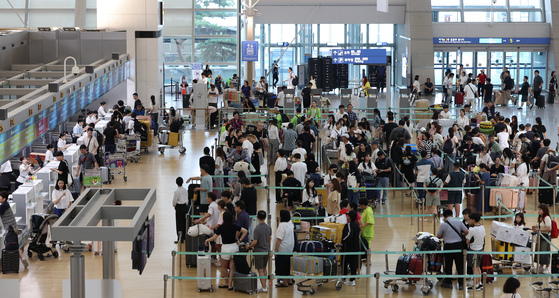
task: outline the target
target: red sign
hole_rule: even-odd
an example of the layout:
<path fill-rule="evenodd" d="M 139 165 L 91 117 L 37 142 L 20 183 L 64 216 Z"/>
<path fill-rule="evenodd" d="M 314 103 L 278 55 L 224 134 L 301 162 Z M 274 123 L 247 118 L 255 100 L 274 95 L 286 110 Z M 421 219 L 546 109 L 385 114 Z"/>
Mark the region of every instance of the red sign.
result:
<path fill-rule="evenodd" d="M 38 125 L 37 128 L 36 137 L 38 137 L 47 132 L 48 130 L 48 117 L 44 117 L 36 124 Z"/>

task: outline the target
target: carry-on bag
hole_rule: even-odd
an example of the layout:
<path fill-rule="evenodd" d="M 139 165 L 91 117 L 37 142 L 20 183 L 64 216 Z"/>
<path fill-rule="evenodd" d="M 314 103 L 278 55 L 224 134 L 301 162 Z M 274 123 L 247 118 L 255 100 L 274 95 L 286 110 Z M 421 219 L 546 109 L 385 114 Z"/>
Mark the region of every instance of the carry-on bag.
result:
<path fill-rule="evenodd" d="M 9 250 L 3 249 L 2 252 L 2 272 L 3 274 L 10 273 L 19 273 L 19 250 Z"/>
<path fill-rule="evenodd" d="M 257 276 L 257 274 L 253 272 L 248 273 L 250 274 L 245 274 L 237 272 L 234 272 L 233 276 L 233 280 L 236 293 L 237 292 L 243 292 L 251 295 L 257 292 L 259 279 L 253 278 Z"/>
<path fill-rule="evenodd" d="M 197 267 L 197 277 L 200 279 L 197 279 L 197 284 L 198 292 L 204 291 L 208 291 L 213 292 L 212 283 L 211 276 L 212 278 L 211 267 L 211 255 L 198 255 L 194 257 L 196 257 Z M 203 279 L 207 277 L 209 279 Z M 210 250 L 211 252 L 211 247 Z"/>
<path fill-rule="evenodd" d="M 196 237 L 188 236 L 190 235 L 187 235 L 183 236 L 185 239 L 185 251 L 190 252 L 194 252 L 205 251 L 205 240 L 207 239 L 207 235 L 200 235 Z M 186 266 L 189 267 L 197 266 L 197 256 L 195 255 L 185 255 Z"/>
<path fill-rule="evenodd" d="M 304 241 L 300 242 L 299 247 L 300 252 L 307 253 L 313 253 L 324 252 L 324 247 L 322 242 L 320 241 Z"/>
<path fill-rule="evenodd" d="M 300 257 L 291 257 L 291 265 L 292 275 L 322 275 L 323 271 L 323 258 L 312 257 L 306 256 L 302 256 Z"/>
<path fill-rule="evenodd" d="M 421 275 L 423 272 L 423 256 L 421 255 L 413 254 L 410 259 L 408 271 L 409 276 L 410 275 Z M 419 278 L 410 278 L 411 281 L 419 281 Z"/>
<path fill-rule="evenodd" d="M 454 95 L 454 101 L 455 105 L 463 105 L 464 103 L 464 93 L 460 92 L 456 92 Z"/>
<path fill-rule="evenodd" d="M 398 258 L 398 259 L 396 267 L 396 274 L 399 275 L 403 275 L 408 273 L 409 264 L 410 264 L 411 255 L 403 255 Z"/>
<path fill-rule="evenodd" d="M 494 207 L 498 207 L 497 199 L 500 198 L 504 206 L 510 209 L 518 208 L 518 200 L 520 191 L 517 189 L 512 189 L 500 188 L 498 189 L 491 189 L 490 194 L 490 206 Z"/>

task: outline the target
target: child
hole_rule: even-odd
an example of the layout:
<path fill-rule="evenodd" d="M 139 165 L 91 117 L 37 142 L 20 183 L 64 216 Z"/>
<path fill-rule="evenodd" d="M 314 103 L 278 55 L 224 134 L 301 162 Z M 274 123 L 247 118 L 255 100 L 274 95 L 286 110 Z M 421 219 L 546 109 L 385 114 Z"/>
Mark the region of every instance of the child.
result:
<path fill-rule="evenodd" d="M 485 229 L 480 223 L 481 215 L 478 213 L 471 213 L 469 223 L 470 225 L 469 232 L 466 236 L 466 240 L 470 251 L 482 251 L 484 248 L 485 237 L 486 235 Z M 481 255 L 476 256 L 476 261 L 474 264 L 474 255 L 468 255 L 468 262 L 472 267 L 474 271 L 473 273 L 477 275 L 481 275 Z M 477 277 L 474 279 L 474 283 L 472 287 L 468 287 L 468 290 L 472 290 L 481 291 L 483 287 L 481 280 L 481 278 Z"/>
<path fill-rule="evenodd" d="M 466 227 L 468 230 L 470 226 L 469 227 L 470 214 L 472 213 L 470 208 L 466 208 L 462 211 L 463 219 L 463 223 Z"/>
<path fill-rule="evenodd" d="M 525 224 L 524 214 L 521 212 L 516 214 L 514 223 L 514 227 L 518 229 L 522 229 L 525 227 L 526 223 Z"/>
<path fill-rule="evenodd" d="M 319 204 L 318 195 L 317 190 L 316 192 L 314 180 L 310 179 L 307 179 L 305 188 L 303 191 L 303 199 L 302 206 L 307 207 L 316 206 Z"/>
<path fill-rule="evenodd" d="M 340 210 L 339 214 L 341 215 L 346 214 L 348 213 L 348 209 L 349 201 L 347 200 L 343 200 L 342 202 L 341 200 L 340 206 Z"/>

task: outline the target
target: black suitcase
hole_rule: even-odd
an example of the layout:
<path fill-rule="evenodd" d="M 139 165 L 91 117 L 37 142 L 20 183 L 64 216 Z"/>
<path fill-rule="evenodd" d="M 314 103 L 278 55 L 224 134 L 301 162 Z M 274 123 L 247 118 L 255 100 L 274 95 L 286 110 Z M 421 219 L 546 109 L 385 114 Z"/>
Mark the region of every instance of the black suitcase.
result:
<path fill-rule="evenodd" d="M 198 205 L 194 205 L 193 208 L 193 215 L 200 215 L 200 213 L 207 213 L 208 211 L 209 205 L 207 204 L 202 204 Z"/>
<path fill-rule="evenodd" d="M 540 95 L 539 98 L 536 99 L 536 106 L 541 108 L 545 107 L 545 95 Z"/>
<path fill-rule="evenodd" d="M 408 274 L 408 270 L 411 257 L 411 255 L 403 255 L 401 256 L 400 256 L 397 262 L 396 270 L 396 274 L 399 275 L 404 275 Z"/>
<path fill-rule="evenodd" d="M 248 273 L 250 274 L 243 274 L 238 272 L 234 272 L 233 278 L 235 290 L 237 292 L 243 292 L 251 295 L 257 292 L 259 279 L 253 278 L 257 276 L 257 274 L 253 272 Z"/>
<path fill-rule="evenodd" d="M 201 235 L 196 237 L 192 237 L 186 234 L 185 239 L 185 251 L 188 252 L 192 252 L 205 251 L 206 247 L 205 246 L 205 240 L 207 239 L 206 235 Z M 185 255 L 186 265 L 188 267 L 196 267 L 197 265 L 197 255 Z"/>
<path fill-rule="evenodd" d="M 190 102 L 190 95 L 188 94 L 184 94 L 182 95 L 183 101 L 183 108 L 189 108 Z"/>
<path fill-rule="evenodd" d="M 191 205 L 193 201 L 195 206 L 200 204 L 200 193 L 195 191 L 195 188 L 202 186 L 199 184 L 190 184 L 188 187 L 188 196 L 189 202 Z M 195 202 L 194 200 L 194 196 L 195 192 L 197 194 L 197 198 Z"/>
<path fill-rule="evenodd" d="M 327 258 L 323 258 L 323 276 L 333 276 L 337 275 L 337 263 L 336 259 Z"/>
<path fill-rule="evenodd" d="M 539 189 L 539 196 L 538 200 L 540 204 L 546 204 L 550 205 L 553 204 L 553 194 L 552 189 Z M 539 185 L 542 186 L 547 186 L 547 184 L 543 185 L 541 185 L 545 183 L 543 183 Z"/>
<path fill-rule="evenodd" d="M 554 104 L 555 97 L 553 92 L 551 91 L 549 91 L 548 96 L 548 104 Z"/>
<path fill-rule="evenodd" d="M 3 274 L 10 273 L 19 273 L 19 250 L 9 250 L 3 249 L 2 252 L 2 272 Z"/>

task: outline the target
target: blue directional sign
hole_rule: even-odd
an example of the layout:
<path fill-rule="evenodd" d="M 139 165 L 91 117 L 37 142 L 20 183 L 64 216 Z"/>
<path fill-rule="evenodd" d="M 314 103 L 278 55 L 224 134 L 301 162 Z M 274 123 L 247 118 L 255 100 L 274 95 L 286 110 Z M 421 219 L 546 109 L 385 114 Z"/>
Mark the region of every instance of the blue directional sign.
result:
<path fill-rule="evenodd" d="M 550 38 L 475 38 L 453 37 L 433 37 L 433 44 L 550 44 Z"/>
<path fill-rule="evenodd" d="M 258 61 L 258 41 L 242 41 L 242 61 Z"/>
<path fill-rule="evenodd" d="M 339 50 L 332 50 L 332 58 L 333 64 L 387 64 L 386 49 L 341 49 Z"/>

